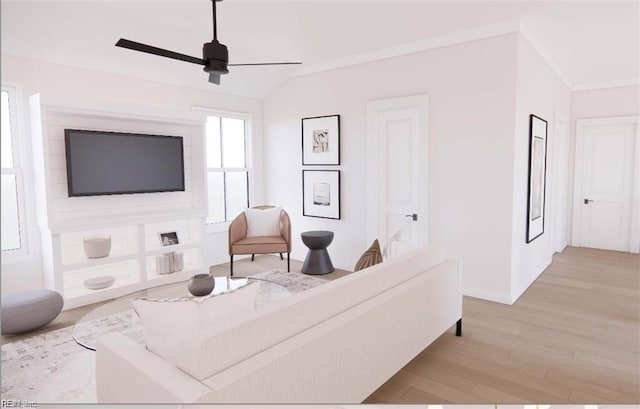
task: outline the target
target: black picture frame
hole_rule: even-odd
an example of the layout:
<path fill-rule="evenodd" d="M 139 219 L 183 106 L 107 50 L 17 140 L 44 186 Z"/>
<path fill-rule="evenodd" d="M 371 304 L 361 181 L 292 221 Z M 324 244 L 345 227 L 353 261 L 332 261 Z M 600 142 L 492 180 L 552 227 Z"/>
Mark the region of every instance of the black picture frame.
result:
<path fill-rule="evenodd" d="M 527 204 L 526 243 L 530 243 L 539 237 L 544 234 L 545 211 L 546 197 L 546 179 L 547 157 L 548 135 L 548 125 L 547 121 L 533 114 L 530 114 L 529 127 L 529 148 Z"/>
<path fill-rule="evenodd" d="M 301 123 L 302 165 L 329 166 L 340 165 L 340 114 L 321 116 L 302 118 Z M 322 137 L 324 132 L 325 142 L 318 142 L 315 136 Z"/>
<path fill-rule="evenodd" d="M 340 220 L 341 216 L 340 210 L 341 172 L 338 170 L 302 170 L 303 216 L 329 219 Z"/>
<path fill-rule="evenodd" d="M 177 232 L 167 232 L 163 233 L 159 233 L 159 236 L 160 242 L 163 247 L 177 245 L 179 244 L 179 240 L 177 234 Z"/>

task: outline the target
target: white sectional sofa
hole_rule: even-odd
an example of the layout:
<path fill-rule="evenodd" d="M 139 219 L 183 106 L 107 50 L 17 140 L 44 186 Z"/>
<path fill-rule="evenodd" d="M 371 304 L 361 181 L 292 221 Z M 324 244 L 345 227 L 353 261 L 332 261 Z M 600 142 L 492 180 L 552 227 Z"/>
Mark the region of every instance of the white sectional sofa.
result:
<path fill-rule="evenodd" d="M 181 353 L 178 362 L 169 362 L 118 333 L 107 334 L 98 340 L 96 362 L 98 403 L 360 403 L 418 354 L 456 323 L 458 336 L 461 328 L 462 299 L 460 263 L 446 260 L 444 248 L 433 247 L 414 251 L 397 259 L 374 266 L 300 293 L 253 311 L 240 314 L 212 328 L 181 335 Z"/>

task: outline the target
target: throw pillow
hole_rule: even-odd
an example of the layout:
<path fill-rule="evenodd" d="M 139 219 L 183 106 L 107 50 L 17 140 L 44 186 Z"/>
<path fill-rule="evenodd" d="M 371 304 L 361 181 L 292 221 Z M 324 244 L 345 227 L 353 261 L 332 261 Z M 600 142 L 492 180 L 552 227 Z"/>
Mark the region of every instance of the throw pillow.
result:
<path fill-rule="evenodd" d="M 379 244 L 379 240 L 375 239 L 371 246 L 364 253 L 360 258 L 354 267 L 354 271 L 358 271 L 382 262 L 383 260 Z"/>
<path fill-rule="evenodd" d="M 245 286 L 231 292 L 201 298 L 191 299 L 186 298 L 170 300 L 136 299 L 132 302 L 133 308 L 140 318 L 147 349 L 177 366 L 181 364 L 181 344 L 184 338 L 200 329 L 210 328 L 224 321 L 255 309 L 256 299 L 261 286 L 259 282 L 251 282 Z"/>
<path fill-rule="evenodd" d="M 383 254 L 383 260 L 388 261 L 410 252 L 414 248 L 411 244 L 401 239 L 403 231 L 400 230 L 389 239 L 389 241 L 385 247 Z"/>
<path fill-rule="evenodd" d="M 180 344 L 185 334 L 190 334 L 198 329 L 198 304 L 192 300 L 151 300 L 139 299 L 132 302 L 133 308 L 140 318 L 147 349 L 175 365 L 180 359 L 181 348 Z"/>
<path fill-rule="evenodd" d="M 282 206 L 275 206 L 277 207 L 266 209 L 252 209 L 250 208 L 245 210 L 245 214 L 247 222 L 247 237 L 272 236 L 280 236 L 280 217 L 282 210 Z"/>

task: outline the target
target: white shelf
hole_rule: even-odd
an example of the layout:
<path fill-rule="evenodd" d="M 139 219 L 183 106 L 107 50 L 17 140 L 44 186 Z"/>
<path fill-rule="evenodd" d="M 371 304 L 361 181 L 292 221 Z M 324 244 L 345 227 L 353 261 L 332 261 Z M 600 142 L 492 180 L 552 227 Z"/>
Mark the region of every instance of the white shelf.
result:
<path fill-rule="evenodd" d="M 192 243 L 188 243 L 169 246 L 164 247 L 157 249 L 149 250 L 145 251 L 145 255 L 149 256 L 153 255 L 157 255 L 186 250 L 190 249 L 199 248 L 201 244 L 193 242 Z"/>
<path fill-rule="evenodd" d="M 134 291 L 165 284 L 188 280 L 192 275 L 204 272 L 203 261 L 204 217 L 187 219 L 181 214 L 179 219 L 166 221 L 166 225 L 155 219 L 149 224 L 141 222 L 129 225 L 113 226 L 111 231 L 107 228 L 100 228 L 100 234 L 120 238 L 125 242 L 119 251 L 128 253 L 119 255 L 112 255 L 97 259 L 87 259 L 80 244 L 83 236 L 95 233 L 95 226 L 90 226 L 90 230 L 68 231 L 62 233 L 52 234 L 52 248 L 60 261 L 54 269 L 57 284 L 56 289 L 64 295 L 66 309 L 115 298 Z M 184 269 L 175 273 L 160 275 L 155 272 L 155 256 L 171 252 L 182 252 L 184 256 Z M 180 244 L 161 248 L 154 229 L 164 231 L 180 231 L 184 241 Z M 86 279 L 110 274 L 116 278 L 114 284 L 108 288 L 96 290 L 87 289 L 83 284 Z M 62 260 L 83 260 L 63 265 Z M 200 224 L 200 229 L 194 228 Z M 150 245 L 149 239 L 154 240 Z M 63 241 L 67 246 L 62 246 Z"/>
<path fill-rule="evenodd" d="M 132 255 L 114 256 L 110 256 L 102 258 L 96 259 L 87 259 L 87 261 L 73 264 L 64 265 L 60 268 L 64 271 L 70 271 L 102 266 L 117 263 L 124 261 L 136 259 L 138 258 L 138 254 L 130 254 Z"/>
<path fill-rule="evenodd" d="M 134 253 L 118 256 L 109 256 L 102 258 L 90 259 L 85 257 L 86 261 L 70 264 L 63 264 L 60 268 L 64 271 L 69 271 L 89 268 L 118 263 L 123 261 L 139 259 L 141 253 Z M 164 247 L 156 250 L 150 250 L 143 252 L 144 257 L 158 255 L 173 252 L 177 252 L 192 249 L 196 249 L 200 248 L 200 243 L 189 243 L 187 244 L 182 244 Z"/>
<path fill-rule="evenodd" d="M 94 295 L 98 293 L 104 292 L 108 292 L 115 289 L 132 286 L 141 283 L 139 279 L 129 277 L 127 278 L 116 278 L 115 282 L 110 287 L 102 289 L 94 290 L 86 288 L 83 284 L 73 286 L 65 289 L 64 294 L 66 299 L 72 298 L 76 298 L 88 295 Z"/>
<path fill-rule="evenodd" d="M 48 227 L 52 234 L 57 234 L 71 232 L 75 232 L 136 224 L 148 224 L 179 219 L 200 218 L 206 217 L 206 209 L 200 209 L 196 209 L 169 211 L 163 211 L 162 213 L 144 212 L 122 215 L 111 216 L 107 218 L 77 218 L 66 220 L 63 225 L 54 225 Z"/>

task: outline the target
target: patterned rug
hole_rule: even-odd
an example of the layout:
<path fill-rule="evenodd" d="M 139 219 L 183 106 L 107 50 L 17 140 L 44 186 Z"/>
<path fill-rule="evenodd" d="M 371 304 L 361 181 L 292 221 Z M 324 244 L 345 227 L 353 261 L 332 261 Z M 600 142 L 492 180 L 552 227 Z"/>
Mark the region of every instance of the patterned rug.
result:
<path fill-rule="evenodd" d="M 1 400 L 18 400 L 36 402 L 40 404 L 51 403 L 96 403 L 95 370 L 95 353 L 77 345 L 72 336 L 73 326 L 30 337 L 1 346 Z M 283 285 L 294 294 L 325 283 L 326 280 L 294 272 L 290 273 L 283 270 L 272 270 L 252 276 Z M 114 325 L 108 319 L 103 321 L 103 325 Z"/>

